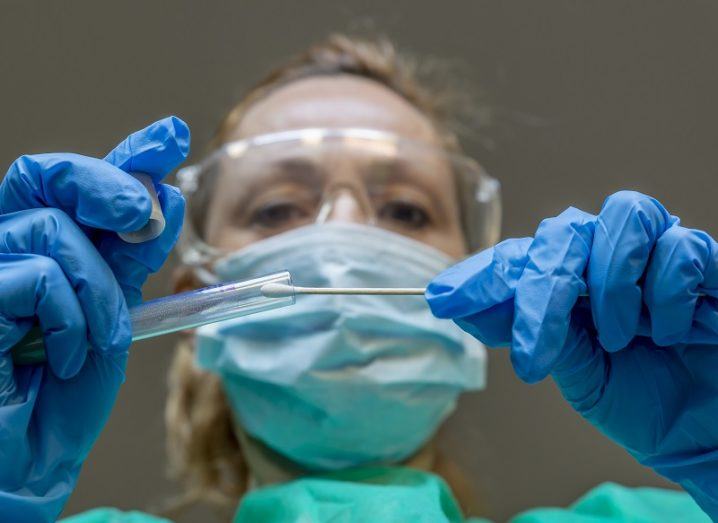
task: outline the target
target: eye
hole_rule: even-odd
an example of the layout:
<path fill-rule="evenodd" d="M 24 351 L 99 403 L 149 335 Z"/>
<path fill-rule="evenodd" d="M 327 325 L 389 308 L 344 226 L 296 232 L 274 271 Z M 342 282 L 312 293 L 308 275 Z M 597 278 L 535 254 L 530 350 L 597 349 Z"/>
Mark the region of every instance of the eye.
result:
<path fill-rule="evenodd" d="M 301 207 L 293 202 L 286 201 L 282 202 L 274 202 L 263 205 L 251 213 L 250 221 L 252 225 L 269 228 L 279 228 L 289 226 L 293 223 L 308 218 L 308 213 Z"/>
<path fill-rule="evenodd" d="M 407 228 L 412 229 L 419 229 L 428 225 L 431 221 L 428 213 L 423 208 L 416 204 L 404 201 L 393 201 L 385 204 L 379 211 L 379 218 L 383 220 L 390 221 Z"/>

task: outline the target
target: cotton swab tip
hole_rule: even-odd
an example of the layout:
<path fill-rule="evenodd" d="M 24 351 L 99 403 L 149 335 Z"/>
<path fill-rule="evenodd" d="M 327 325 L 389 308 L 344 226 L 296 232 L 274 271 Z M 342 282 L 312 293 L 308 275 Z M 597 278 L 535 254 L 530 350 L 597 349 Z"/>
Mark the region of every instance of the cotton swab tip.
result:
<path fill-rule="evenodd" d="M 292 286 L 280 283 L 270 283 L 263 285 L 260 289 L 261 294 L 265 297 L 270 298 L 281 298 L 290 297 L 295 294 L 294 289 Z"/>

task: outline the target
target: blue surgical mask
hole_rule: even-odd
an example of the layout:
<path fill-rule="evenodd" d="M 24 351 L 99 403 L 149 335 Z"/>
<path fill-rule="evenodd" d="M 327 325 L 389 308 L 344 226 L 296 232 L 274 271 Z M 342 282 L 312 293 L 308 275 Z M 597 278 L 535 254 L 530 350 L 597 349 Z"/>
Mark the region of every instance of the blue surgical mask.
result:
<path fill-rule="evenodd" d="M 423 446 L 454 408 L 460 392 L 484 388 L 486 360 L 485 347 L 450 322 L 434 318 L 422 296 L 298 296 L 296 305 L 202 327 L 197 332 L 197 358 L 200 366 L 220 375 L 232 409 L 246 431 L 274 450 L 311 470 L 333 470 L 367 464 L 392 463 L 404 460 Z M 363 225 L 330 223 L 303 227 L 250 245 L 215 264 L 215 273 L 223 280 L 249 278 L 281 270 L 289 270 L 296 285 L 336 287 L 423 287 L 454 260 L 424 244 L 378 228 Z"/>

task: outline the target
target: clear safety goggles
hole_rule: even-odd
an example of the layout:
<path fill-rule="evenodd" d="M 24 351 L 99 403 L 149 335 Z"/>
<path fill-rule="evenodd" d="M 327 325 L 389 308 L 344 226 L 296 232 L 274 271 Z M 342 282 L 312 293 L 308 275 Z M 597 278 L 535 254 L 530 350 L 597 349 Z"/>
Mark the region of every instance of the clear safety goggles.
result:
<path fill-rule="evenodd" d="M 187 201 L 187 214 L 179 247 L 183 263 L 193 266 L 202 266 L 252 242 L 305 225 L 336 220 L 351 221 L 384 228 L 429 243 L 427 235 L 439 237 L 458 227 L 468 250 L 473 251 L 493 244 L 498 240 L 501 222 L 500 185 L 471 158 L 381 131 L 366 129 L 333 129 L 309 128 L 266 134 L 225 144 L 200 163 L 182 168 L 177 174 L 179 185 Z"/>

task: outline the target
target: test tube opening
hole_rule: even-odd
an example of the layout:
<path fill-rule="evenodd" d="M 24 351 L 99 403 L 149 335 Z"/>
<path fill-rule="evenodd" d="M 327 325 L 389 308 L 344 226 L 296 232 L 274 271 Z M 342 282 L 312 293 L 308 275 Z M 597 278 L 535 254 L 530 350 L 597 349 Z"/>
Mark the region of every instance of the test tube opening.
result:
<path fill-rule="evenodd" d="M 190 329 L 206 324 L 274 309 L 294 304 L 296 299 L 293 293 L 286 293 L 279 295 L 265 295 L 262 291 L 263 287 L 270 285 L 282 286 L 291 290 L 292 284 L 290 273 L 283 271 L 249 280 L 224 283 L 205 288 L 151 301 L 132 309 L 131 316 L 133 331 L 133 340 L 139 340 L 171 332 Z"/>

